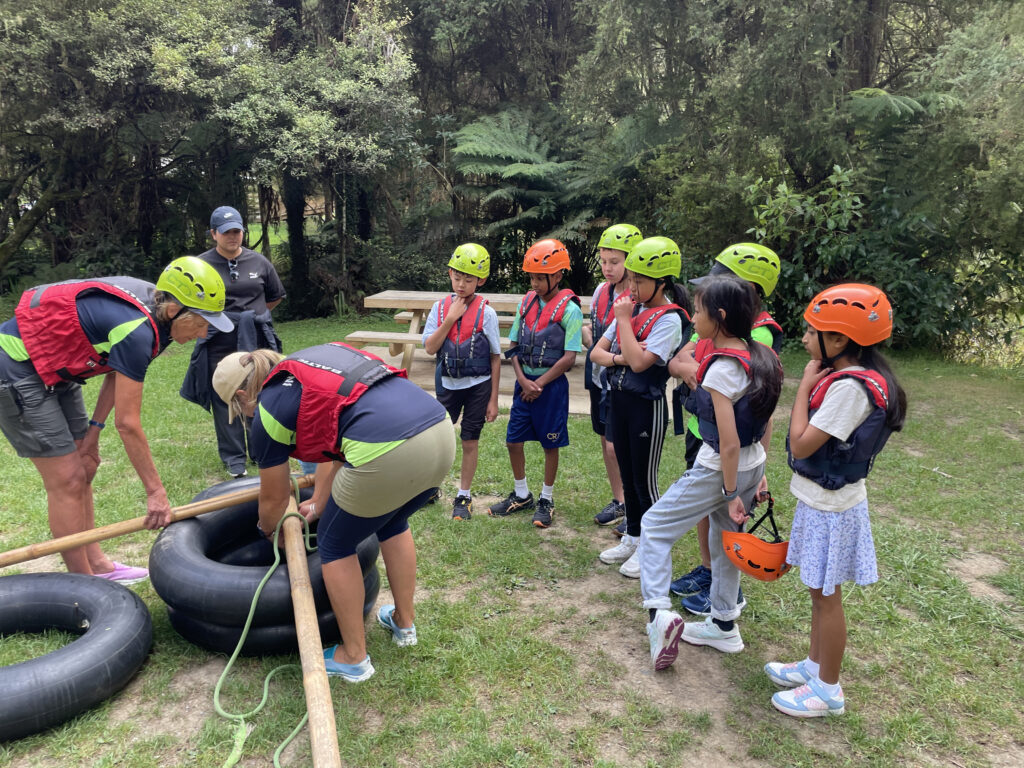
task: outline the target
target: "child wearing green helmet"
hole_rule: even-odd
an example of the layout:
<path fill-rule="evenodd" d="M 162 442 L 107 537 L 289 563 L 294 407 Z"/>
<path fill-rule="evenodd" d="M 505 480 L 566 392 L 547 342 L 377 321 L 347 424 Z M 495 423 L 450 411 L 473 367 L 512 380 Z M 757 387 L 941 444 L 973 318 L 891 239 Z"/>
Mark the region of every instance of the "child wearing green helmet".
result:
<path fill-rule="evenodd" d="M 635 244 L 643 239 L 639 229 L 630 224 L 620 223 L 611 226 L 604 230 L 598 243 L 599 264 L 605 281 L 598 285 L 592 297 L 590 325 L 582 328 L 582 340 L 587 349 L 584 371 L 584 384 L 590 395 L 591 420 L 593 430 L 601 439 L 602 455 L 613 498 L 594 518 L 597 525 L 612 526 L 623 520 L 625 513 L 622 482 L 613 444 L 605 437 L 608 402 L 607 390 L 601 383 L 602 367 L 593 363 L 591 356 L 592 349 L 613 320 L 612 307 L 615 300 L 629 291 L 625 268 L 625 260 Z"/>
<path fill-rule="evenodd" d="M 497 316 L 492 307 L 476 292 L 489 276 L 490 255 L 482 245 L 466 242 L 455 249 L 447 265 L 453 294 L 433 305 L 424 325 L 423 346 L 428 353 L 437 356 L 442 386 L 436 393 L 437 399 L 448 411 L 454 424 L 462 414 L 460 432 L 463 450 L 459 486 L 453 506 L 452 519 L 468 521 L 471 517 L 471 485 L 477 467 L 479 439 L 484 422 L 492 422 L 497 418 L 500 368 L 500 337 Z"/>
<path fill-rule="evenodd" d="M 596 365 L 606 366 L 602 377 L 609 390 L 608 436 L 613 445 L 622 480 L 627 528 L 618 545 L 600 552 L 600 561 L 609 564 L 620 564 L 619 573 L 629 578 L 640 578 L 640 563 L 637 549 L 643 516 L 659 496 L 658 471 L 668 418 L 665 388 L 669 375 L 667 365 L 682 342 L 684 329 L 689 329 L 691 303 L 685 287 L 674 282 L 681 269 L 681 255 L 678 246 L 669 238 L 655 237 L 638 242 L 624 261 L 631 292 L 618 296 L 613 305 L 614 319 L 590 353 Z"/>
<path fill-rule="evenodd" d="M 757 243 L 740 243 L 729 246 L 719 253 L 708 275 L 689 281 L 696 285 L 715 275 L 733 275 L 749 282 L 753 287 L 762 301 L 772 294 L 777 285 L 780 273 L 780 259 L 773 250 Z M 696 383 L 696 373 L 698 365 L 693 356 L 697 341 L 696 334 L 669 365 L 672 375 L 683 379 L 684 383 L 676 387 L 673 393 L 673 419 L 675 435 L 685 434 L 685 457 L 687 468 L 691 468 L 702 444 L 696 417 L 691 414 L 687 420 L 683 414 L 683 402 Z M 694 615 L 708 615 L 710 611 L 711 556 L 708 539 L 710 523 L 706 517 L 697 524 L 696 533 L 699 543 L 701 562 L 690 571 L 674 580 L 670 587 L 671 591 L 682 598 L 681 605 Z M 783 335 L 781 327 L 763 307 L 755 318 L 751 335 L 752 339 L 772 348 L 778 354 L 781 350 Z M 744 601 L 740 592 L 738 602 L 743 605 Z"/>

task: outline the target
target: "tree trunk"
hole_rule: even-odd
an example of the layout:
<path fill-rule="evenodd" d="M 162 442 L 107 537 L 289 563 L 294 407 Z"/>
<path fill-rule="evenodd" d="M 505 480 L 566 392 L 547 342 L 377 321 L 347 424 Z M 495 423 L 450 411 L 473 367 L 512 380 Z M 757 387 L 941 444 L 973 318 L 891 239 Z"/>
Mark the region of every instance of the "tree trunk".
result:
<path fill-rule="evenodd" d="M 291 262 L 289 294 L 292 300 L 288 303 L 294 315 L 307 318 L 310 314 L 309 309 L 314 303 L 306 300 L 311 294 L 308 257 L 306 250 L 304 232 L 305 185 L 303 180 L 286 171 L 283 175 L 282 191 L 287 223 L 289 250 Z"/>
<path fill-rule="evenodd" d="M 892 0 L 863 0 L 853 5 L 860 11 L 852 26 L 856 31 L 845 37 L 843 44 L 848 71 L 847 80 L 847 89 L 851 91 L 872 86 L 877 82 L 879 66 L 884 45 L 886 25 Z"/>

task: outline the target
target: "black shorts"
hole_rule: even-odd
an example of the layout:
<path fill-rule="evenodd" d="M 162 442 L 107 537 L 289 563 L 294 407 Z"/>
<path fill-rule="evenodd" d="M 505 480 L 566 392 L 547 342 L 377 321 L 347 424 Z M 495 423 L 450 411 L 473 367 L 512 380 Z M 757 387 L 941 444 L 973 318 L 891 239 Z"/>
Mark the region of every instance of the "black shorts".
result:
<path fill-rule="evenodd" d="M 590 401 L 590 413 L 593 432 L 598 435 L 604 437 L 606 436 L 606 427 L 608 412 L 608 403 L 609 399 L 607 389 L 589 389 Z"/>
<path fill-rule="evenodd" d="M 486 410 L 490 399 L 492 383 L 490 378 L 478 384 L 464 389 L 443 389 L 435 395 L 438 401 L 446 408 L 453 423 L 459 420 L 459 413 L 463 413 L 460 425 L 460 439 L 464 441 L 479 439 L 485 422 Z"/>

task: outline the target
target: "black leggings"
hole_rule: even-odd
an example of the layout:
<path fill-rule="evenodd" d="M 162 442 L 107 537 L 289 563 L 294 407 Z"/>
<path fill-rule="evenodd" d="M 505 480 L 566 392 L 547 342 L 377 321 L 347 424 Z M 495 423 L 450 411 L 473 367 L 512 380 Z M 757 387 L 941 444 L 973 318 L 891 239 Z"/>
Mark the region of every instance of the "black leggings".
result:
<path fill-rule="evenodd" d="M 629 393 L 611 390 L 608 420 L 608 437 L 613 443 L 623 485 L 627 534 L 639 537 L 641 530 L 641 518 L 660 496 L 658 485 L 658 473 L 668 417 L 667 403 L 664 397 L 657 400 L 651 400 Z"/>

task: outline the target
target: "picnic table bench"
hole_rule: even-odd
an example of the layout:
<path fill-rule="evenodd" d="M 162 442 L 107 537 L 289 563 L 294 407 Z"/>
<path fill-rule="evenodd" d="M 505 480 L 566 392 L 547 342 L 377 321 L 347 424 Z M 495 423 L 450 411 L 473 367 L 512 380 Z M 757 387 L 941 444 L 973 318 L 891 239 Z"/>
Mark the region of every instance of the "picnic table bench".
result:
<path fill-rule="evenodd" d="M 397 310 L 396 322 L 408 322 L 409 332 L 367 331 L 357 331 L 346 336 L 346 342 L 356 347 L 387 344 L 392 355 L 402 354 L 402 368 L 410 368 L 415 348 L 422 345 L 422 325 L 434 303 L 448 296 L 451 292 L 387 290 L 364 298 L 365 308 Z M 506 327 L 510 327 L 523 294 L 503 294 L 481 293 L 498 315 L 505 318 Z M 589 312 L 591 296 L 580 296 L 581 304 L 585 317 Z M 502 348 L 507 349 L 509 345 L 508 338 L 502 337 Z M 502 319 L 498 324 L 502 328 Z"/>

